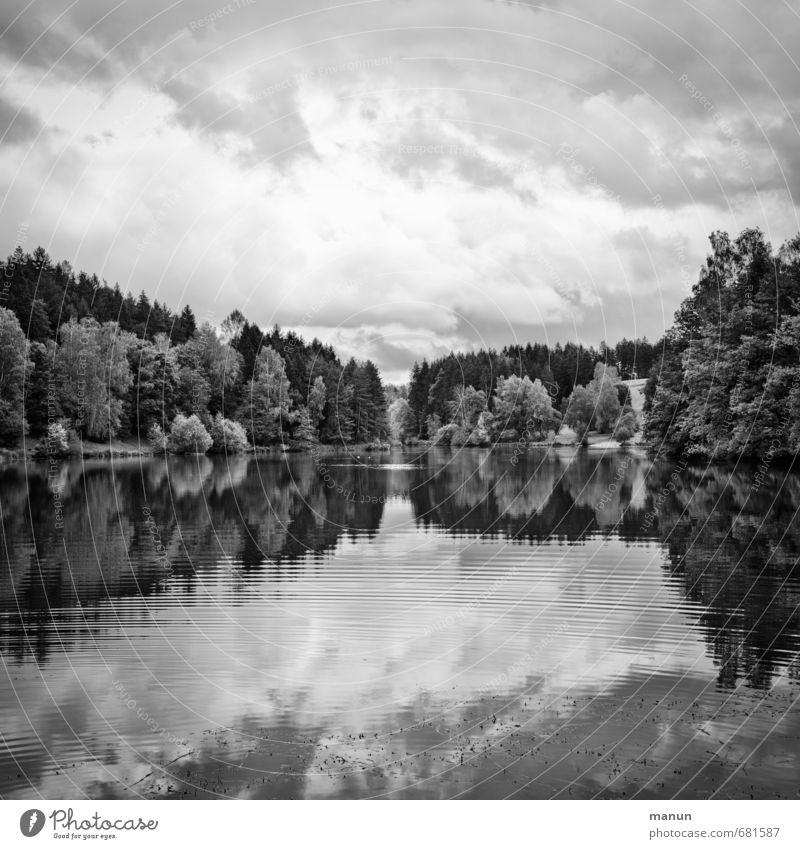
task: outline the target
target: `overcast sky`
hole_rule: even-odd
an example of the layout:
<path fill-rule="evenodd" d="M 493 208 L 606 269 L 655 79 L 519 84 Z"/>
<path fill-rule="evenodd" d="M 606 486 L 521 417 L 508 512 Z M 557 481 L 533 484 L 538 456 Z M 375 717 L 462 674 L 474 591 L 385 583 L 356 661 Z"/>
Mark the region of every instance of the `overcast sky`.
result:
<path fill-rule="evenodd" d="M 0 5 L 0 221 L 4 252 L 43 244 L 52 256 L 178 307 L 189 301 L 198 316 L 218 322 L 236 306 L 264 327 L 279 323 L 336 345 L 346 355 L 374 358 L 389 380 L 404 380 L 412 360 L 480 344 L 578 339 L 590 343 L 640 335 L 658 338 L 697 275 L 712 230 L 761 226 L 775 246 L 798 231 L 800 63 L 800 8 L 794 0 L 694 2 L 588 0 L 536 3 L 483 0 L 372 0 L 348 3 L 194 0 L 167 5 L 154 0 L 28 3 L 5 0 Z"/>

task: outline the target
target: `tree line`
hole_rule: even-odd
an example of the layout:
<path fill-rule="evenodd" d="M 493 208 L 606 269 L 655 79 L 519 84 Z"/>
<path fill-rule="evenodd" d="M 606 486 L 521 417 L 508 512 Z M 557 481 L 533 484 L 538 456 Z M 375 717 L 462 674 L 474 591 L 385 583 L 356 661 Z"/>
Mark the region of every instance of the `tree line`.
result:
<path fill-rule="evenodd" d="M 75 274 L 66 262 L 53 264 L 42 247 L 26 254 L 20 247 L 0 265 L 0 445 L 15 445 L 23 433 L 42 437 L 53 422 L 64 422 L 80 437 L 102 440 L 119 436 L 150 436 L 157 445 L 189 448 L 209 438 L 213 447 L 249 438 L 255 445 L 370 442 L 385 439 L 390 431 L 404 439 L 425 439 L 454 444 L 478 444 L 536 438 L 566 422 L 582 439 L 591 428 L 615 431 L 621 441 L 637 424 L 621 380 L 646 376 L 643 437 L 652 449 L 679 456 L 795 456 L 800 444 L 800 235 L 774 250 L 759 229 L 750 228 L 734 239 L 722 231 L 711 234 L 711 251 L 692 291 L 677 310 L 673 327 L 653 345 L 646 339 L 624 340 L 612 346 L 530 344 L 460 353 L 414 364 L 406 387 L 384 387 L 374 362 L 341 361 L 333 348 L 275 327 L 266 332 L 236 310 L 217 328 L 197 322 L 189 305 L 177 313 L 143 293 L 137 299 L 83 272 Z"/>
<path fill-rule="evenodd" d="M 657 347 L 646 339 L 624 340 L 611 347 L 602 342 L 598 348 L 573 343 L 549 345 L 539 343 L 504 347 L 501 351 L 482 349 L 413 364 L 408 386 L 402 398 L 394 399 L 389 409 L 391 431 L 401 439 L 429 439 L 439 443 L 478 445 L 519 440 L 538 441 L 559 428 L 562 419 L 577 431 L 582 442 L 590 429 L 613 431 L 626 442 L 638 427 L 623 380 L 647 376 L 653 365 Z"/>
<path fill-rule="evenodd" d="M 675 315 L 674 325 L 660 342 L 657 363 L 652 367 L 645 390 L 645 437 L 651 448 L 674 456 L 715 458 L 795 456 L 800 448 L 800 235 L 786 241 L 776 253 L 760 230 L 751 228 L 732 239 L 725 231 L 710 235 L 711 251 L 695 285 Z"/>
<path fill-rule="evenodd" d="M 257 447 L 285 443 L 303 446 L 319 442 L 348 444 L 385 440 L 387 431 L 386 399 L 379 371 L 373 362 L 341 361 L 335 350 L 316 339 L 309 342 L 276 326 L 266 332 L 236 309 L 217 329 L 207 322 L 198 325 L 190 306 L 177 313 L 143 293 L 136 299 L 83 272 L 75 274 L 66 262 L 54 264 L 41 247 L 28 254 L 19 248 L 0 265 L 0 445 L 15 446 L 24 435 L 48 438 L 58 454 L 66 450 L 69 437 L 100 441 L 124 437 L 149 438 L 156 448 L 240 450 L 250 442 Z"/>
<path fill-rule="evenodd" d="M 645 378 L 643 436 L 651 451 L 689 459 L 695 455 L 710 458 L 740 457 L 761 458 L 765 464 L 778 457 L 795 457 L 800 450 L 800 235 L 791 238 L 775 252 L 759 228 L 747 228 L 734 238 L 721 230 L 710 235 L 711 250 L 691 292 L 676 312 L 673 325 L 658 342 L 624 339 L 614 347 L 601 343 L 597 349 L 571 343 L 553 346 L 534 344 L 456 354 L 413 365 L 404 405 L 395 400 L 389 413 L 396 430 L 422 438 L 473 444 L 516 438 L 524 421 L 527 435 L 540 433 L 537 422 L 563 420 L 584 441 L 589 430 L 609 431 L 622 443 L 639 427 L 623 379 Z M 522 405 L 522 415 L 507 417 L 502 386 L 512 375 L 522 380 L 512 394 Z M 552 411 L 535 412 L 543 403 L 543 392 L 550 397 Z"/>

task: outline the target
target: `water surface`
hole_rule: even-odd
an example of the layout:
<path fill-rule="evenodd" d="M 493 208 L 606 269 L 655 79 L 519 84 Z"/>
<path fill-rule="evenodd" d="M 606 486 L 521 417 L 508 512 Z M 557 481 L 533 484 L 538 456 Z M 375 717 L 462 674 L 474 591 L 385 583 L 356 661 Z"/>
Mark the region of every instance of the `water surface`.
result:
<path fill-rule="evenodd" d="M 773 468 L 754 485 L 754 469 L 717 466 L 676 469 L 624 453 L 531 451 L 512 464 L 510 452 L 472 450 L 362 455 L 152 459 L 0 468 L 3 567 L 0 576 L 0 795 L 4 797 L 537 797 L 796 797 L 800 785 L 798 697 L 800 475 Z"/>

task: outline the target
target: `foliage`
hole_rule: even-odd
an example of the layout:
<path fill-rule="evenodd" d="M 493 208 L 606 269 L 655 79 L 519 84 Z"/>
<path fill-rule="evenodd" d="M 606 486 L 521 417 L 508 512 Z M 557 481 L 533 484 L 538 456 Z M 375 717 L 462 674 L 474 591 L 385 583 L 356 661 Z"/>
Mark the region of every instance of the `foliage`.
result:
<path fill-rule="evenodd" d="M 339 440 L 344 444 L 349 444 L 353 442 L 355 431 L 355 421 L 353 410 L 355 395 L 355 391 L 353 386 L 348 384 L 344 386 L 342 392 L 335 398 L 336 432 Z"/>
<path fill-rule="evenodd" d="M 399 397 L 389 406 L 388 412 L 389 422 L 389 429 L 393 439 L 403 444 L 416 437 L 417 428 L 414 414 L 407 400 L 403 398 Z"/>
<path fill-rule="evenodd" d="M 539 378 L 532 382 L 527 375 L 521 378 L 515 375 L 505 378 L 498 378 L 494 404 L 495 429 L 512 430 L 520 434 L 525 434 L 527 439 L 538 441 L 544 440 L 550 431 L 556 431 L 560 424 L 560 415 L 553 408 L 551 398 Z"/>
<path fill-rule="evenodd" d="M 388 427 L 385 396 L 381 379 L 376 366 L 369 360 L 359 364 L 352 358 L 343 369 L 343 381 L 353 389 L 350 399 L 350 414 L 353 424 L 353 441 L 357 442 L 384 441 L 388 433 Z"/>
<path fill-rule="evenodd" d="M 211 415 L 233 409 L 239 402 L 236 392 L 243 369 L 243 359 L 235 349 L 221 340 L 212 326 L 206 321 L 182 348 L 180 355 L 181 366 L 204 379 L 208 387 L 207 407 Z"/>
<path fill-rule="evenodd" d="M 409 404 L 414 417 L 418 437 L 425 438 L 430 434 L 427 427 L 428 405 L 428 400 L 430 388 L 431 369 L 427 361 L 423 361 L 421 365 L 415 362 L 412 368 L 407 395 Z"/>
<path fill-rule="evenodd" d="M 206 453 L 212 445 L 212 439 L 205 427 L 196 414 L 187 417 L 178 412 L 173 421 L 168 439 L 168 449 L 173 453 L 179 454 L 192 453 Z"/>
<path fill-rule="evenodd" d="M 210 433 L 212 441 L 212 450 L 219 453 L 234 454 L 246 452 L 249 447 L 246 432 L 242 425 L 235 421 L 223 417 L 221 413 L 217 413 L 212 422 Z"/>
<path fill-rule="evenodd" d="M 303 406 L 298 412 L 297 423 L 292 442 L 292 447 L 303 449 L 311 447 L 318 443 L 318 436 L 317 429 L 311 420 L 311 417 L 307 408 Z"/>
<path fill-rule="evenodd" d="M 63 422 L 57 421 L 48 425 L 46 433 L 39 442 L 34 451 L 35 455 L 40 457 L 59 458 L 65 458 L 69 456 L 70 452 L 70 436 L 68 431 Z"/>
<path fill-rule="evenodd" d="M 621 444 L 625 444 L 633 438 L 637 431 L 638 427 L 635 412 L 629 407 L 622 412 L 613 429 L 613 438 Z"/>
<path fill-rule="evenodd" d="M 486 407 L 486 393 L 481 390 L 477 390 L 472 386 L 457 386 L 453 393 L 453 398 L 447 405 L 450 420 L 454 422 L 467 431 L 471 431 L 476 426 L 479 415 Z"/>
<path fill-rule="evenodd" d="M 182 357 L 182 351 L 178 351 L 174 356 L 175 392 L 175 402 L 178 409 L 185 414 L 196 414 L 202 418 L 208 418 L 208 408 L 211 395 L 211 390 L 209 382 L 202 371 L 187 364 L 181 365 Z"/>
<path fill-rule="evenodd" d="M 118 286 L 112 286 L 85 272 L 75 273 L 67 262 L 54 264 L 44 249 L 40 247 L 28 254 L 19 247 L 0 266 L 2 275 L 8 284 L 8 297 L 5 305 L 14 312 L 29 340 L 44 342 L 48 339 L 55 339 L 60 325 L 74 319 L 94 318 L 100 324 L 111 321 L 118 323 L 120 330 L 151 340 L 160 333 L 167 333 L 175 344 L 183 343 L 193 335 L 195 328 L 194 314 L 188 304 L 178 316 L 164 304 L 155 301 L 151 304 L 146 294 L 142 293 L 136 298 L 129 292 L 123 295 Z"/>
<path fill-rule="evenodd" d="M 598 362 L 595 367 L 593 379 L 586 387 L 594 399 L 594 411 L 593 428 L 601 432 L 608 432 L 612 430 L 620 415 L 621 409 L 618 390 L 619 378 L 616 368 Z"/>
<path fill-rule="evenodd" d="M 432 445 L 451 445 L 454 435 L 458 435 L 462 429 L 456 423 L 449 423 L 437 429 L 432 438 Z"/>
<path fill-rule="evenodd" d="M 127 355 L 135 343 L 133 334 L 121 332 L 116 322 L 98 323 L 94 318 L 85 318 L 80 321 L 71 320 L 59 328 L 60 343 L 56 368 L 60 395 L 60 404 L 72 428 L 89 439 L 100 440 L 114 438 L 120 430 L 123 421 L 124 401 L 132 382 L 132 377 Z"/>
<path fill-rule="evenodd" d="M 36 436 L 46 434 L 49 423 L 61 417 L 63 413 L 60 402 L 60 396 L 54 375 L 58 347 L 53 339 L 45 342 L 32 342 L 29 346 L 29 356 L 33 367 L 28 376 L 25 395 L 25 415 L 32 434 Z"/>
<path fill-rule="evenodd" d="M 576 432 L 579 442 L 584 443 L 587 439 L 594 417 L 595 405 L 595 396 L 588 388 L 581 386 L 576 386 L 567 402 L 563 420 L 566 425 Z"/>
<path fill-rule="evenodd" d="M 131 383 L 127 400 L 130 417 L 129 430 L 136 435 L 147 434 L 153 424 L 161 424 L 172 419 L 177 411 L 178 388 L 179 382 L 174 357 L 170 356 L 167 339 L 165 346 L 161 348 L 143 340 L 135 340 L 129 350 L 128 357 L 131 374 Z"/>
<path fill-rule="evenodd" d="M 470 444 L 481 446 L 489 445 L 491 441 L 491 435 L 494 431 L 494 414 L 487 410 L 481 412 L 474 429 L 470 437 Z"/>
<path fill-rule="evenodd" d="M 637 418 L 630 404 L 630 392 L 627 386 L 621 383 L 616 367 L 599 361 L 595 366 L 592 379 L 586 386 L 576 386 L 569 398 L 565 402 L 564 422 L 575 431 L 581 443 L 585 443 L 591 428 L 606 433 L 610 432 L 621 442 L 628 442 L 638 430 Z"/>
<path fill-rule="evenodd" d="M 197 417 L 208 430 L 218 414 L 245 427 L 261 445 L 287 441 L 384 442 L 388 433 L 386 394 L 376 366 L 371 361 L 342 363 L 333 348 L 315 339 L 308 343 L 294 333 L 275 327 L 265 332 L 236 309 L 216 329 L 207 322 L 198 327 L 189 304 L 176 314 L 143 292 L 136 297 L 87 273 L 75 273 L 66 261 L 55 265 L 42 248 L 28 254 L 18 248 L 0 267 L 4 279 L 3 304 L 8 315 L 0 325 L 0 346 L 6 359 L 0 403 L 0 444 L 16 443 L 29 421 L 33 435 L 42 435 L 53 418 L 64 416 L 81 434 L 94 440 L 149 433 L 155 423 L 164 429 L 177 413 Z M 18 352 L 26 346 L 29 353 L 20 380 Z M 392 389 L 393 397 L 404 397 L 405 387 Z M 284 364 L 278 371 L 276 357 Z"/>
<path fill-rule="evenodd" d="M 442 425 L 441 417 L 436 414 L 429 414 L 426 418 L 423 432 L 429 434 L 432 439 Z"/>
<path fill-rule="evenodd" d="M 309 417 L 314 428 L 317 439 L 319 436 L 319 425 L 325 414 L 325 406 L 327 402 L 327 394 L 324 380 L 321 376 L 317 376 L 314 381 L 309 391 L 307 404 Z"/>
<path fill-rule="evenodd" d="M 663 340 L 663 356 L 653 367 L 646 389 L 645 436 L 651 448 L 673 454 L 698 455 L 709 457 L 794 455 L 800 447 L 797 429 L 800 334 L 800 236 L 788 241 L 775 255 L 759 229 L 747 229 L 734 239 L 719 231 L 710 236 L 712 250 L 689 297 L 685 299 L 675 316 L 675 324 Z"/>
<path fill-rule="evenodd" d="M 265 346 L 260 351 L 255 364 L 255 371 L 240 413 L 240 418 L 248 422 L 253 444 L 259 446 L 282 443 L 285 430 L 289 423 L 290 401 L 290 383 L 287 377 L 283 358 L 271 347 Z"/>
<path fill-rule="evenodd" d="M 23 407 L 23 396 L 26 372 L 33 370 L 33 364 L 28 358 L 28 345 L 24 333 L 16 316 L 11 310 L 0 308 L 0 442 L 12 444 L 23 436 L 26 430 L 26 424 Z"/>
<path fill-rule="evenodd" d="M 484 446 L 490 444 L 493 436 L 500 441 L 514 441 L 523 433 L 528 440 L 537 441 L 545 439 L 550 432 L 558 429 L 561 418 L 559 413 L 553 409 L 551 397 L 540 380 L 531 381 L 529 377 L 510 376 L 498 378 L 495 391 L 491 398 L 494 410 L 490 410 L 486 392 L 471 385 L 459 385 L 454 388 L 451 399 L 445 404 L 435 397 L 434 402 L 438 409 L 444 409 L 448 423 L 442 427 L 440 413 L 429 413 L 424 431 L 432 435 L 433 444 Z M 437 395 L 442 387 L 440 380 L 431 387 L 431 395 Z"/>
<path fill-rule="evenodd" d="M 153 423 L 150 427 L 147 433 L 147 440 L 152 450 L 156 453 L 164 453 L 167 449 L 167 437 L 162 427 L 157 423 Z"/>
<path fill-rule="evenodd" d="M 656 358 L 657 346 L 652 344 L 645 337 L 641 339 L 631 340 L 624 338 L 612 349 L 608 349 L 608 355 L 605 361 L 615 365 L 622 379 L 627 380 L 642 378 L 646 378 Z M 620 403 L 624 405 L 624 400 Z"/>

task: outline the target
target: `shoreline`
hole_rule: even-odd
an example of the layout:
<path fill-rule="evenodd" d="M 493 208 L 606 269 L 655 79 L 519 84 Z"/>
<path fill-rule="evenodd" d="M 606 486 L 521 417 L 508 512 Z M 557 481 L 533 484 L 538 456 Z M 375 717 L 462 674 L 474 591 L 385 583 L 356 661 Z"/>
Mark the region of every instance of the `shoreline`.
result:
<path fill-rule="evenodd" d="M 279 446 L 249 450 L 228 455 L 221 452 L 207 452 L 201 456 L 242 456 L 259 457 L 282 456 L 333 456 L 339 454 L 379 454 L 394 450 L 423 453 L 433 449 L 454 451 L 469 450 L 511 451 L 516 449 L 514 443 L 498 443 L 487 446 L 437 446 L 424 441 L 414 445 L 395 445 L 380 447 L 368 444 L 361 444 L 345 446 L 324 444 L 301 448 L 287 448 Z M 65 463 L 84 460 L 111 460 L 164 457 L 197 456 L 193 454 L 178 454 L 155 452 L 148 445 L 116 441 L 110 445 L 103 443 L 83 443 L 81 452 L 57 458 L 57 462 Z M 528 443 L 520 457 L 534 450 L 554 450 L 560 453 L 598 452 L 631 454 L 641 458 L 648 458 L 648 451 L 640 444 L 623 445 L 609 440 L 583 445 L 553 441 Z M 0 448 L 0 467 L 21 464 L 45 464 L 51 462 L 51 458 L 44 456 L 34 456 L 32 448 L 19 449 Z"/>

